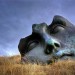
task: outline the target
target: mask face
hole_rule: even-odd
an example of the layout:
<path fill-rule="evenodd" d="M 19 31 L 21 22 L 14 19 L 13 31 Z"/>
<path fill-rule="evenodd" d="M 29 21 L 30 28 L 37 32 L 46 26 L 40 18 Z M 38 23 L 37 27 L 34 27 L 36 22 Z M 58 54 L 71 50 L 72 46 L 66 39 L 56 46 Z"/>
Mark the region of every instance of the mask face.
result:
<path fill-rule="evenodd" d="M 38 62 L 47 63 L 53 59 L 57 58 L 60 59 L 66 59 L 70 58 L 74 59 L 75 51 L 75 26 L 69 22 L 69 21 L 64 18 L 60 16 L 54 16 L 52 23 L 49 25 L 48 25 L 45 23 L 37 24 L 33 24 L 32 27 L 32 34 L 26 37 L 21 39 L 19 45 L 18 44 L 19 51 L 21 55 L 22 61 L 24 62 L 28 62 L 26 61 L 36 63 Z"/>

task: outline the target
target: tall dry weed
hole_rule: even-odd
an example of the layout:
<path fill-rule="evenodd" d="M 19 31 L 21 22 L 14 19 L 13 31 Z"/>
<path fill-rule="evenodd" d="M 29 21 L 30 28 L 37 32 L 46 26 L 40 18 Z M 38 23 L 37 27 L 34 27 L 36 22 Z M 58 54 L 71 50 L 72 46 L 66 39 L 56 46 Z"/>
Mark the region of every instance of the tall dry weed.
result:
<path fill-rule="evenodd" d="M 30 64 L 32 63 L 26 64 L 21 64 L 20 60 L 20 56 L 15 56 L 11 57 L 0 57 L 0 75 L 75 75 L 75 61 L 70 60 L 66 61 L 61 61 L 54 63 L 50 65 L 45 65 L 37 64 L 39 65 L 35 64 Z"/>

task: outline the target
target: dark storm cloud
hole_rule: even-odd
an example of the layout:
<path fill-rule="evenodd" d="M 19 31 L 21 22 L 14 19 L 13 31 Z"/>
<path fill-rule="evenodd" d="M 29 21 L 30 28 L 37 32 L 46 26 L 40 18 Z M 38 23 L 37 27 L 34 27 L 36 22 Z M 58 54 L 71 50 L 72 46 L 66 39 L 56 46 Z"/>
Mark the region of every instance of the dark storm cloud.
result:
<path fill-rule="evenodd" d="M 18 42 L 19 44 L 19 39 L 28 35 L 31 34 L 32 30 L 32 25 L 33 23 L 37 23 L 46 22 L 48 24 L 50 24 L 54 15 L 58 14 L 66 17 L 73 22 L 75 21 L 73 15 L 74 17 L 75 9 L 74 11 L 75 6 L 74 4 L 74 0 L 73 1 L 71 0 L 0 0 L 0 55 L 12 55 L 17 54 L 19 53 L 17 48 Z M 71 11 L 72 9 L 72 13 Z"/>

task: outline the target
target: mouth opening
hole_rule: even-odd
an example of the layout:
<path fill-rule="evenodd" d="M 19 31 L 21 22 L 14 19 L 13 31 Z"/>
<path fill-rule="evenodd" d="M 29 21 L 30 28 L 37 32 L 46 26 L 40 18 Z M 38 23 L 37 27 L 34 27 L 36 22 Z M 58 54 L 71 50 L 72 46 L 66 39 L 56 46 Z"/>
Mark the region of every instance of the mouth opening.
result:
<path fill-rule="evenodd" d="M 75 55 L 72 53 L 70 54 L 63 54 L 61 57 L 61 58 L 67 56 L 71 57 Z"/>

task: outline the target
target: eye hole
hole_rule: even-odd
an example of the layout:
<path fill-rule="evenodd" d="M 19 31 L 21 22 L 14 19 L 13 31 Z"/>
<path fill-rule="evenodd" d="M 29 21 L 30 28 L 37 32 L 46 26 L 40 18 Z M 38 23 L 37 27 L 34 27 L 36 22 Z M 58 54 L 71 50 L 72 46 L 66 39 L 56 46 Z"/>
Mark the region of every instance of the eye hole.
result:
<path fill-rule="evenodd" d="M 63 26 L 57 26 L 53 28 L 51 32 L 54 34 L 60 32 L 61 32 L 65 29 L 64 28 Z"/>
<path fill-rule="evenodd" d="M 28 50 L 30 50 L 36 47 L 39 43 L 39 42 L 35 40 L 36 41 L 30 41 L 28 45 Z"/>

